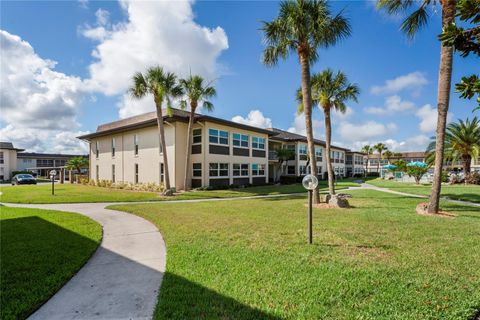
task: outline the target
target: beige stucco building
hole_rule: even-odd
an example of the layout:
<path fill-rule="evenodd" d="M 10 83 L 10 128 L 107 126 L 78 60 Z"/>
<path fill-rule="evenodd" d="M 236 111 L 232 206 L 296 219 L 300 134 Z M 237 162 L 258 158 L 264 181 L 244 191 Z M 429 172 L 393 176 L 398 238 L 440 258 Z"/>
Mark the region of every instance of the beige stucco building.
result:
<path fill-rule="evenodd" d="M 193 132 L 193 144 L 191 150 L 191 164 L 192 187 L 240 185 L 256 185 L 279 181 L 281 175 L 300 176 L 305 175 L 307 171 L 306 142 L 305 137 L 277 129 L 266 129 L 254 127 L 202 114 L 196 114 Z M 79 137 L 90 143 L 90 179 L 109 180 L 115 182 L 150 183 L 162 183 L 164 179 L 163 155 L 160 146 L 155 111 L 137 116 L 101 125 L 97 128 L 97 132 Z M 171 185 L 180 191 L 184 186 L 188 117 L 190 113 L 174 108 L 172 116 L 164 116 L 165 134 L 170 180 Z M 332 150 L 332 163 L 339 175 L 345 176 L 345 154 L 347 150 L 336 146 Z M 324 141 L 316 140 L 317 161 L 319 166 L 319 177 L 326 172 Z M 295 152 L 295 157 L 281 165 L 274 153 L 277 148 L 292 148 Z"/>
<path fill-rule="evenodd" d="M 17 170 L 17 153 L 24 150 L 22 149 L 15 148 L 11 142 L 0 142 L 0 181 L 6 181 L 11 179 L 12 172 Z"/>

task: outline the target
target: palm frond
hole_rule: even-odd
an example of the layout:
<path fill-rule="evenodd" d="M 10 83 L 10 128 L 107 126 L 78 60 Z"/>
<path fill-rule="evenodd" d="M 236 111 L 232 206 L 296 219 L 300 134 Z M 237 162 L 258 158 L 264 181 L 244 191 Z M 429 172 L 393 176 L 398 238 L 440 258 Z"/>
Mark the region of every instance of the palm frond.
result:
<path fill-rule="evenodd" d="M 130 87 L 129 92 L 131 96 L 138 99 L 144 97 L 148 92 L 148 86 L 147 82 L 145 78 L 141 72 L 136 72 L 132 79 L 133 83 L 132 87 Z"/>
<path fill-rule="evenodd" d="M 406 33 L 409 38 L 413 38 L 418 30 L 427 25 L 429 15 L 424 5 L 423 5 L 406 18 L 400 27 L 400 30 Z"/>

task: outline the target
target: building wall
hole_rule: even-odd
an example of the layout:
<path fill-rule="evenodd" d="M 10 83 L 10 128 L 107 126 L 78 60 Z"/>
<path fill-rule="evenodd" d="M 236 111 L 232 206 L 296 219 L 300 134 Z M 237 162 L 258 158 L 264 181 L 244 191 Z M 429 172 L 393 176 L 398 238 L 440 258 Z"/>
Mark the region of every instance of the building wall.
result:
<path fill-rule="evenodd" d="M 37 163 L 36 159 L 22 158 L 18 158 L 18 156 L 16 161 L 17 163 L 17 170 L 20 171 L 24 171 L 28 169 L 28 168 L 32 168 L 37 166 Z"/>
<path fill-rule="evenodd" d="M 11 175 L 13 171 L 17 171 L 17 164 L 16 162 L 17 152 L 16 150 L 6 149 L 0 149 L 0 150 L 3 154 L 3 163 L 4 164 L 0 163 L 0 179 L 2 175 L 3 176 L 3 180 L 9 180 L 13 177 Z"/>

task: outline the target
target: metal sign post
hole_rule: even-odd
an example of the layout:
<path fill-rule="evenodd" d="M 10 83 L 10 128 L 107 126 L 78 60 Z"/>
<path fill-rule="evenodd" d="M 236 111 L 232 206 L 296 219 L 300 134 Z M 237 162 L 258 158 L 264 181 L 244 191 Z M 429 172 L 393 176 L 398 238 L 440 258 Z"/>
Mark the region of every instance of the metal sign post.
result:
<path fill-rule="evenodd" d="M 51 179 L 52 185 L 51 192 L 52 190 L 52 195 L 54 195 L 54 179 L 57 173 L 56 170 L 51 170 L 49 173 Z"/>
<path fill-rule="evenodd" d="M 317 189 L 318 184 L 318 180 L 314 175 L 310 174 L 309 174 L 304 177 L 302 181 L 302 186 L 303 184 L 304 188 L 308 190 L 308 201 L 309 205 L 308 212 L 308 243 L 311 244 L 313 243 L 313 233 L 312 220 L 313 220 L 312 216 L 312 212 L 313 190 Z"/>

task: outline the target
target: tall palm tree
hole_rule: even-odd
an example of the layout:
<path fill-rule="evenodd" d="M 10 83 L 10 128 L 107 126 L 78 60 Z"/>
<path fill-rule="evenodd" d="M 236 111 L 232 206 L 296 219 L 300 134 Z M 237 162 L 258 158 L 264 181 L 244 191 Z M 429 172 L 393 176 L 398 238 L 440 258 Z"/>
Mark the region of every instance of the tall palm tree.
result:
<path fill-rule="evenodd" d="M 368 166 L 371 153 L 372 155 L 374 150 L 370 145 L 364 145 L 361 150 L 362 153 L 366 154 L 367 160 L 365 164 L 365 177 L 367 177 Z"/>
<path fill-rule="evenodd" d="M 166 72 L 159 65 L 148 69 L 146 73 L 137 72 L 133 77 L 133 84 L 129 91 L 133 97 L 139 99 L 151 94 L 153 97 L 156 108 L 158 132 L 160 140 L 160 144 L 163 156 L 165 189 L 164 194 L 169 195 L 171 192 L 166 144 L 165 139 L 162 109 L 164 101 L 166 102 L 167 114 L 171 114 L 171 99 L 182 95 L 182 90 L 177 82 L 177 78 L 174 73 Z"/>
<path fill-rule="evenodd" d="M 384 158 L 388 160 L 387 161 L 389 162 L 390 165 L 390 160 L 395 154 L 395 153 L 389 150 L 386 150 L 383 155 L 384 155 Z"/>
<path fill-rule="evenodd" d="M 308 155 L 311 160 L 315 159 L 314 141 L 311 115 L 312 111 L 312 103 L 310 77 L 310 65 L 318 59 L 317 49 L 333 46 L 340 40 L 349 36 L 351 32 L 348 20 L 340 14 L 333 16 L 328 5 L 325 0 L 294 0 L 290 1 L 282 1 L 280 5 L 279 16 L 270 22 L 263 22 L 262 28 L 266 45 L 263 55 L 263 63 L 270 67 L 277 64 L 280 58 L 285 59 L 293 52 L 297 52 L 301 68 L 301 79 L 308 148 Z M 312 172 L 318 172 L 315 160 L 310 162 Z M 318 204 L 319 200 L 318 190 L 315 191 L 313 201 Z"/>
<path fill-rule="evenodd" d="M 438 87 L 437 106 L 437 119 L 436 138 L 437 140 L 435 154 L 436 161 L 435 162 L 433 182 L 429 205 L 427 209 L 428 213 L 438 213 L 441 188 L 444 150 L 445 133 L 447 122 L 447 117 L 449 106 L 453 58 L 453 48 L 447 46 L 442 42 L 441 46 Z M 386 10 L 390 14 L 404 13 L 413 8 L 413 12 L 405 19 L 401 26 L 401 30 L 407 34 L 411 38 L 423 27 L 428 23 L 429 14 L 428 10 L 429 5 L 436 6 L 436 0 L 422 0 L 418 1 L 406 0 L 377 0 L 377 8 Z M 441 30 L 448 27 L 454 22 L 456 11 L 456 0 L 439 0 L 442 8 L 442 23 Z"/>
<path fill-rule="evenodd" d="M 379 158 L 377 164 L 377 171 L 380 175 L 380 160 L 383 159 L 383 152 L 387 150 L 387 148 L 385 144 L 381 143 L 378 143 L 373 146 L 373 149 L 378 152 L 379 156 Z"/>
<path fill-rule="evenodd" d="M 345 102 L 350 99 L 357 102 L 357 97 L 360 91 L 356 84 L 350 84 L 345 74 L 339 70 L 335 75 L 331 69 L 327 69 L 323 71 L 312 75 L 311 80 L 312 104 L 319 107 L 323 111 L 324 115 L 326 144 L 326 160 L 327 166 L 329 191 L 330 195 L 335 195 L 334 182 L 334 176 L 332 164 L 330 160 L 331 154 L 331 110 L 332 108 L 341 113 L 345 113 L 347 108 Z M 302 92 L 301 88 L 297 90 L 297 99 L 299 103 L 298 113 L 303 113 L 304 111 Z"/>
<path fill-rule="evenodd" d="M 197 75 L 191 75 L 186 79 L 181 79 L 180 84 L 186 97 L 179 104 L 184 111 L 189 103 L 190 108 L 190 112 L 188 128 L 187 143 L 187 148 L 185 166 L 185 175 L 184 188 L 186 191 L 191 189 L 191 158 L 192 136 L 195 113 L 199 103 L 202 102 L 202 108 L 210 112 L 214 107 L 211 102 L 207 100 L 217 95 L 214 87 L 209 85 L 212 83 L 206 83 L 202 77 Z"/>
<path fill-rule="evenodd" d="M 454 161 L 461 160 L 463 165 L 463 169 L 466 177 L 471 171 L 471 160 L 477 158 L 480 153 L 480 119 L 475 117 L 470 121 L 468 118 L 464 121 L 459 119 L 458 123 L 451 123 L 447 126 L 445 138 L 445 158 Z M 427 153 L 431 153 L 431 157 L 435 156 L 434 152 L 436 142 L 433 138 L 427 149 Z M 427 161 L 432 159 L 427 158 Z"/>

